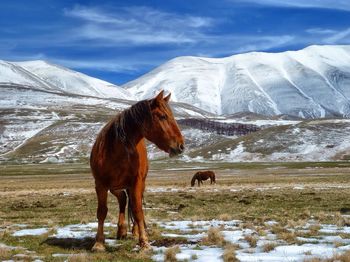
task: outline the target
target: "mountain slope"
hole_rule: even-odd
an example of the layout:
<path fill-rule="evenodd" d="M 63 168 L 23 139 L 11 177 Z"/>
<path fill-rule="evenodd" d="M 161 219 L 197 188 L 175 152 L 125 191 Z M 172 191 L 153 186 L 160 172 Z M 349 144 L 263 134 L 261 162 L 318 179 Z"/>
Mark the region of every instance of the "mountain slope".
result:
<path fill-rule="evenodd" d="M 105 81 L 100 80 L 72 70 L 40 60 L 36 61 L 16 62 L 8 62 L 0 60 L 0 83 L 3 85 L 12 85 L 14 84 L 38 89 L 46 91 L 50 91 L 58 93 L 73 94 L 106 98 L 115 98 L 133 100 L 134 97 L 126 90 Z"/>
<path fill-rule="evenodd" d="M 160 88 L 173 92 L 173 100 L 188 103 L 216 114 L 229 114 L 248 111 L 266 115 L 288 114 L 305 118 L 314 118 L 330 116 L 350 117 L 350 46 L 311 46 L 299 51 L 291 51 L 280 53 L 267 53 L 255 52 L 236 55 L 225 58 L 180 57 L 169 61 L 145 75 L 124 85 L 129 91 L 141 99 L 153 96 Z"/>
<path fill-rule="evenodd" d="M 219 142 L 193 151 L 188 153 L 187 161 L 211 161 L 234 162 L 261 161 L 265 162 L 276 161 L 280 162 L 291 161 L 331 161 L 348 160 L 350 155 L 350 139 L 349 135 L 350 127 L 350 119 L 319 119 L 317 120 L 309 120 L 301 122 L 295 122 L 289 125 L 274 126 L 248 135 L 239 137 L 230 141 Z"/>

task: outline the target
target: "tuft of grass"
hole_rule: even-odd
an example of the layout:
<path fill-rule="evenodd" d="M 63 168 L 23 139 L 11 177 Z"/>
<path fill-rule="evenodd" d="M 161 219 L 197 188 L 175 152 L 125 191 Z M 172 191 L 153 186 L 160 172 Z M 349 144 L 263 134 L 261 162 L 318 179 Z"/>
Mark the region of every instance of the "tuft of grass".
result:
<path fill-rule="evenodd" d="M 222 257 L 224 262 L 236 262 L 240 261 L 236 258 L 236 249 L 234 245 L 229 245 L 225 247 Z"/>
<path fill-rule="evenodd" d="M 274 250 L 277 245 L 277 244 L 273 242 L 270 242 L 266 243 L 262 246 L 263 252 L 269 252 L 273 250 Z"/>
<path fill-rule="evenodd" d="M 326 262 L 320 258 L 314 257 L 316 258 L 309 258 L 304 260 L 303 262 Z"/>
<path fill-rule="evenodd" d="M 318 224 L 313 224 L 315 225 L 311 225 L 309 228 L 310 233 L 312 236 L 316 236 L 319 235 L 319 231 L 321 228 L 322 227 Z"/>
<path fill-rule="evenodd" d="M 297 241 L 297 237 L 295 233 L 293 232 L 283 232 L 279 234 L 278 235 L 278 239 L 279 239 L 283 240 L 289 244 L 295 244 Z"/>
<path fill-rule="evenodd" d="M 10 258 L 11 256 L 11 250 L 9 248 L 5 247 L 0 247 L 0 260 L 6 260 Z"/>
<path fill-rule="evenodd" d="M 334 216 L 334 224 L 335 224 L 340 227 L 349 226 L 350 224 L 349 218 L 347 217 L 342 216 L 339 212 L 336 212 Z"/>
<path fill-rule="evenodd" d="M 211 245 L 222 246 L 226 244 L 226 242 L 222 233 L 219 228 L 210 227 L 208 230 L 207 235 L 207 236 L 203 238 L 202 242 L 206 245 Z"/>
<path fill-rule="evenodd" d="M 340 254 L 335 255 L 332 259 L 331 257 L 332 260 L 331 261 L 349 262 L 350 262 L 350 250 L 346 251 L 346 252 L 339 255 Z"/>
<path fill-rule="evenodd" d="M 164 261 L 167 262 L 175 262 L 177 261 L 176 256 L 176 254 L 180 253 L 181 251 L 179 246 L 177 245 L 172 247 L 171 247 L 167 249 L 166 250 L 164 254 Z"/>
<path fill-rule="evenodd" d="M 219 216 L 219 220 L 228 221 L 232 219 L 232 216 L 226 213 L 221 214 Z"/>
<path fill-rule="evenodd" d="M 338 262 L 350 262 L 350 250 L 347 251 L 341 254 L 336 254 L 332 257 L 327 259 L 316 258 L 312 258 L 304 260 L 304 262 Z"/>
<path fill-rule="evenodd" d="M 261 227 L 260 227 L 258 228 L 257 229 L 257 234 L 260 236 L 266 236 L 267 234 L 267 232 L 265 228 Z"/>
<path fill-rule="evenodd" d="M 338 241 L 334 241 L 333 244 L 336 248 L 346 245 L 347 244 Z"/>
<path fill-rule="evenodd" d="M 250 247 L 255 247 L 257 246 L 257 242 L 258 240 L 257 236 L 253 235 L 246 235 L 245 234 L 244 239 L 249 243 Z"/>
<path fill-rule="evenodd" d="M 198 258 L 199 257 L 195 254 L 192 254 L 191 256 L 191 260 L 197 260 Z"/>

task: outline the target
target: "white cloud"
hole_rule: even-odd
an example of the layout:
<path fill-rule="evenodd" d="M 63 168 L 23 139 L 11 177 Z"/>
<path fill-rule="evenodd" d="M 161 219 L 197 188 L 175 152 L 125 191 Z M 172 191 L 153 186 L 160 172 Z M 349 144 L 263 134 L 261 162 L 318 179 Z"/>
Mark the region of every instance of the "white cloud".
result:
<path fill-rule="evenodd" d="M 350 28 L 347 28 L 347 29 L 340 31 L 337 32 L 325 39 L 324 40 L 325 42 L 329 44 L 342 43 L 350 43 Z"/>
<path fill-rule="evenodd" d="M 312 8 L 333 9 L 350 11 L 350 1 L 348 0 L 231 0 L 235 2 L 252 3 L 260 5 L 276 6 L 281 7 L 287 7 L 308 8 Z"/>
<path fill-rule="evenodd" d="M 350 42 L 350 27 L 348 28 L 341 29 L 335 30 L 336 29 L 318 28 L 311 28 L 304 31 L 310 35 L 305 39 L 311 39 L 309 40 L 320 44 L 349 44 Z"/>
<path fill-rule="evenodd" d="M 82 25 L 75 30 L 75 34 L 82 39 L 97 40 L 108 40 L 114 44 L 127 45 L 131 44 L 138 45 L 161 44 L 172 44 L 193 43 L 197 42 L 203 28 L 207 28 L 213 26 L 213 19 L 207 17 L 203 17 L 170 13 L 146 7 L 131 7 L 108 10 L 92 7 L 76 6 L 72 9 L 65 9 L 64 15 L 81 20 Z"/>
<path fill-rule="evenodd" d="M 310 28 L 306 30 L 307 33 L 312 34 L 317 34 L 322 35 L 333 34 L 337 32 L 336 30 L 323 28 Z"/>

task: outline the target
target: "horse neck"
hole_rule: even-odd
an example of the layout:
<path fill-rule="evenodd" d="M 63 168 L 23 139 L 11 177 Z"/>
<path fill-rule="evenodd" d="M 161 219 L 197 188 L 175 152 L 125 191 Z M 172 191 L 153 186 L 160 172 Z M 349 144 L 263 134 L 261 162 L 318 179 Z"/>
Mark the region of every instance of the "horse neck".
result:
<path fill-rule="evenodd" d="M 195 174 L 192 179 L 191 182 L 191 186 L 194 186 L 195 182 L 197 178 L 197 174 Z"/>
<path fill-rule="evenodd" d="M 113 142 L 120 141 L 128 151 L 133 151 L 140 142 L 144 137 L 143 132 L 143 128 L 142 123 L 137 124 L 137 122 L 135 122 L 129 119 L 124 125 L 122 122 L 123 120 L 116 118 L 118 119 L 115 119 L 112 125 L 114 128 L 109 130 L 114 133 L 113 138 L 117 133 L 116 137 L 116 141 Z M 121 130 L 119 131 L 119 136 L 118 134 L 118 130 Z M 119 126 L 122 125 L 122 127 Z"/>
<path fill-rule="evenodd" d="M 131 126 L 126 126 L 126 141 L 128 141 L 129 146 L 133 147 L 137 147 L 135 146 L 140 143 L 140 142 L 144 137 L 144 136 L 140 128 L 136 126 L 130 125 Z"/>

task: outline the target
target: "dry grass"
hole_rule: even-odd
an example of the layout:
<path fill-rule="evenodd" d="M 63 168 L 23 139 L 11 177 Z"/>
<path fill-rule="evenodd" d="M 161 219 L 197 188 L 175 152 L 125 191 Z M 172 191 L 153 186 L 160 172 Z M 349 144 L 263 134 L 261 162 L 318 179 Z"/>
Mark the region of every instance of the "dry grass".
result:
<path fill-rule="evenodd" d="M 262 246 L 263 252 L 269 252 L 273 250 L 274 250 L 277 245 L 277 243 L 273 242 L 270 242 L 266 243 Z"/>
<path fill-rule="evenodd" d="M 246 235 L 245 234 L 244 239 L 249 243 L 250 247 L 255 247 L 257 246 L 258 238 L 257 236 L 253 235 Z"/>
<path fill-rule="evenodd" d="M 340 212 L 336 212 L 334 216 L 334 224 L 335 224 L 340 227 L 347 226 L 349 226 L 350 225 L 350 221 L 348 217 L 345 217 L 340 214 Z"/>
<path fill-rule="evenodd" d="M 325 262 L 325 260 L 323 260 L 320 258 L 309 258 L 302 261 L 305 262 Z"/>
<path fill-rule="evenodd" d="M 220 214 L 218 218 L 220 220 L 227 221 L 232 220 L 232 216 L 226 213 L 222 213 L 224 214 Z"/>
<path fill-rule="evenodd" d="M 82 253 L 78 254 L 75 254 L 71 256 L 69 256 L 68 261 L 69 262 L 85 262 L 90 261 L 89 257 L 87 253 Z"/>
<path fill-rule="evenodd" d="M 205 245 L 210 245 L 223 246 L 227 243 L 226 242 L 220 228 L 211 227 L 208 229 L 207 236 L 202 239 L 202 243 Z"/>
<path fill-rule="evenodd" d="M 321 228 L 322 227 L 318 224 L 314 224 L 309 227 L 309 232 L 312 236 L 316 236 L 319 235 L 319 231 Z"/>
<path fill-rule="evenodd" d="M 191 256 L 191 260 L 197 260 L 198 258 L 199 257 L 195 254 L 192 254 Z"/>
<path fill-rule="evenodd" d="M 215 186 L 216 191 L 198 190 L 194 192 L 189 191 L 182 184 L 189 179 L 190 170 L 168 171 L 164 170 L 160 162 L 158 170 L 151 170 L 148 176 L 145 195 L 146 206 L 155 208 L 146 210 L 146 222 L 175 219 L 188 220 L 204 220 L 219 219 L 224 220 L 239 219 L 246 222 L 241 228 L 249 228 L 257 232 L 257 236 L 263 236 L 269 228 L 289 243 L 296 243 L 295 234 L 290 232 L 286 228 L 298 229 L 303 226 L 312 216 L 323 223 L 336 223 L 342 227 L 348 223 L 339 212 L 349 206 L 350 190 L 335 186 L 350 183 L 349 167 L 315 169 L 311 168 L 302 168 L 310 164 L 291 164 L 294 168 L 278 168 L 281 164 L 271 164 L 275 169 L 269 169 L 264 165 L 251 163 L 240 169 L 229 169 L 233 167 L 219 166 L 217 173 L 221 176 L 220 183 Z M 91 222 L 96 220 L 96 199 L 92 177 L 87 166 L 77 167 L 66 165 L 25 165 L 9 167 L 0 166 L 0 187 L 0 223 L 4 229 L 7 224 L 27 224 L 32 227 L 44 227 L 53 228 L 57 225 L 62 226 L 70 224 Z M 52 253 L 80 253 L 82 249 L 67 248 L 59 246 L 39 245 L 45 239 L 45 235 L 39 237 L 15 238 L 6 232 L 0 234 L 1 242 L 11 246 L 20 246 L 34 251 L 46 261 L 52 259 Z M 109 247 L 111 252 L 99 254 L 88 253 L 90 261 L 151 261 L 151 255 L 141 257 L 133 250 L 137 242 L 129 238 L 116 248 Z M 209 245 L 226 246 L 220 228 L 207 233 L 206 241 Z M 108 200 L 109 213 L 106 222 L 116 222 L 118 211 L 118 201 L 112 195 Z M 163 229 L 151 226 L 150 240 L 164 240 L 161 234 Z M 176 188 L 181 192 L 147 192 L 150 187 Z M 293 190 L 292 187 L 298 184 L 305 184 L 305 190 Z M 265 221 L 276 220 L 280 225 L 264 225 Z M 109 237 L 114 237 L 114 230 L 110 230 Z M 313 187 L 326 188 L 316 192 Z M 179 213 L 171 214 L 167 212 L 175 210 Z M 178 210 L 179 205 L 187 207 Z M 259 190 L 264 187 L 273 189 Z M 240 202 L 243 196 L 246 201 Z M 235 188 L 239 191 L 229 191 Z M 10 228 L 10 234 L 15 228 Z M 154 168 L 153 162 L 150 168 Z"/>
<path fill-rule="evenodd" d="M 225 247 L 222 257 L 224 262 L 236 262 L 240 261 L 236 258 L 236 247 L 233 245 L 229 245 Z"/>
<path fill-rule="evenodd" d="M 304 260 L 304 262 L 350 262 L 350 250 L 347 251 L 341 254 L 336 254 L 331 258 L 327 259 L 317 258 L 312 258 Z"/>
<path fill-rule="evenodd" d="M 281 232 L 281 233 L 277 235 L 277 238 L 286 242 L 289 244 L 295 244 L 297 241 L 297 236 L 295 232 L 294 232 L 284 231 L 286 232 Z"/>
<path fill-rule="evenodd" d="M 180 253 L 181 250 L 180 250 L 179 246 L 176 245 L 176 246 L 171 247 L 167 249 L 166 250 L 164 254 L 164 261 L 167 262 L 175 262 L 177 261 L 176 256 L 176 254 Z"/>
<path fill-rule="evenodd" d="M 11 256 L 11 250 L 9 248 L 5 247 L 0 247 L 0 259 L 2 260 L 6 260 L 10 258 Z"/>
<path fill-rule="evenodd" d="M 349 262 L 350 262 L 350 250 L 349 250 L 344 253 L 339 255 L 335 255 L 332 259 L 331 261 Z"/>
<path fill-rule="evenodd" d="M 334 241 L 333 244 L 335 248 L 336 248 L 346 245 L 345 243 L 337 241 Z"/>

